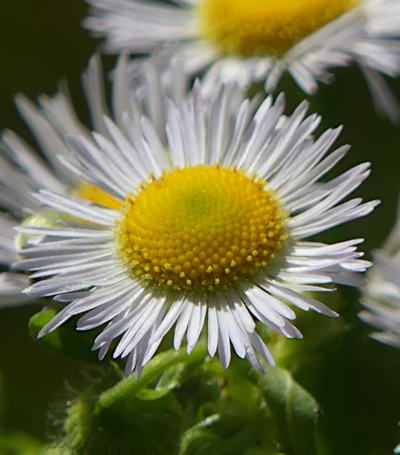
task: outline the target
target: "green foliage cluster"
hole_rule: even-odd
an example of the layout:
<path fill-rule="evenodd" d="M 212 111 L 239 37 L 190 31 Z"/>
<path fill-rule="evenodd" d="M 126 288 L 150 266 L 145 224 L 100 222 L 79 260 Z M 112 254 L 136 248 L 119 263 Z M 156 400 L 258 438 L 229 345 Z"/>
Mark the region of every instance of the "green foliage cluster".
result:
<path fill-rule="evenodd" d="M 101 366 L 86 366 L 86 385 L 68 400 L 54 441 L 48 446 L 10 434 L 7 442 L 0 440 L 5 455 L 78 455 L 138 454 L 145 455 L 204 455 L 208 454 L 231 455 L 259 455 L 263 454 L 312 455 L 317 454 L 315 435 L 319 412 L 318 404 L 310 394 L 296 382 L 287 370 L 266 366 L 266 374 L 257 373 L 245 362 L 235 359 L 228 369 L 224 370 L 218 360 L 208 358 L 204 340 L 188 356 L 184 350 L 176 351 L 170 349 L 160 353 L 150 362 L 138 380 L 133 376 L 124 378 L 118 365 L 111 361 Z M 44 344 L 67 355 L 91 362 L 92 358 L 82 358 L 82 352 L 90 352 L 88 345 L 84 346 L 85 339 L 65 325 L 42 339 Z M 34 336 L 54 314 L 53 309 L 36 315 L 31 319 L 30 328 Z"/>
<path fill-rule="evenodd" d="M 50 438 L 43 442 L 17 432 L 0 431 L 0 455 L 159 455 L 324 455 L 349 454 L 382 455 L 382 440 L 386 438 L 385 449 L 392 450 L 397 440 L 395 425 L 397 413 L 396 397 L 389 394 L 396 389 L 397 378 L 393 374 L 400 366 L 394 350 L 368 340 L 365 327 L 358 321 L 355 310 L 349 303 L 354 300 L 354 291 L 331 294 L 328 304 L 343 314 L 339 320 L 298 312 L 298 325 L 306 335 L 304 340 L 288 340 L 275 336 L 271 338 L 266 329 L 259 326 L 260 334 L 268 341 L 279 367 L 264 365 L 265 374 L 256 373 L 247 361 L 234 357 L 229 368 L 224 370 L 219 361 L 208 356 L 203 339 L 189 356 L 184 350 L 176 351 L 169 349 L 172 340 L 165 339 L 160 351 L 146 367 L 138 381 L 133 375 L 125 379 L 122 364 L 109 359 L 100 363 L 91 348 L 94 333 L 76 332 L 73 321 L 40 339 L 40 343 L 53 352 L 76 361 L 80 368 L 81 384 L 77 387 L 68 386 L 68 396 L 50 417 L 54 427 Z M 54 316 L 55 310 L 49 309 L 35 314 L 30 321 L 31 336 L 35 338 L 42 327 Z M 379 426 L 382 421 L 394 420 L 391 429 Z M 376 433 L 364 431 L 374 426 L 380 430 Z"/>

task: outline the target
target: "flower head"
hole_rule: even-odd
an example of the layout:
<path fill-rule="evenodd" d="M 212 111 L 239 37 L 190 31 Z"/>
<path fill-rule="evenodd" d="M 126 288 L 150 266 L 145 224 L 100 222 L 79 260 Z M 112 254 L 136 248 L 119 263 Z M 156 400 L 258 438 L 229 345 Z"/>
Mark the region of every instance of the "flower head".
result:
<path fill-rule="evenodd" d="M 0 205 L 4 211 L 0 216 L 0 263 L 5 266 L 10 266 L 15 261 L 20 246 L 14 228 L 21 219 L 28 225 L 43 224 L 43 218 L 28 217 L 40 208 L 32 194 L 33 191 L 43 188 L 63 194 L 71 194 L 107 207 L 116 207 L 117 201 L 96 187 L 83 182 L 79 176 L 71 172 L 61 164 L 61 157 L 66 157 L 69 153 L 64 141 L 64 136 L 80 134 L 92 142 L 91 131 L 80 122 L 70 100 L 66 86 L 61 84 L 60 91 L 52 98 L 41 94 L 38 107 L 21 94 L 16 97 L 16 105 L 22 117 L 31 130 L 42 152 L 42 158 L 11 130 L 5 130 L 2 134 L 0 146 Z M 144 65 L 135 78 L 137 91 L 133 96 L 127 76 L 126 59 L 121 58 L 115 72 L 112 86 L 113 110 L 115 121 L 123 128 L 123 117 L 127 111 L 139 110 L 149 116 L 158 131 L 162 131 L 164 120 L 158 106 L 163 89 L 173 98 L 180 98 L 185 91 L 185 81 L 178 75 L 162 87 L 158 87 L 157 82 L 151 84 L 153 92 L 151 97 L 143 96 L 143 92 L 148 84 L 155 79 L 157 73 L 156 62 L 151 65 Z M 82 77 L 83 86 L 94 128 L 107 137 L 108 132 L 105 127 L 103 117 L 108 111 L 105 100 L 102 72 L 99 57 L 94 55 Z M 13 304 L 17 301 L 24 303 L 28 299 L 20 293 L 30 283 L 26 274 L 14 272 L 0 273 L 0 306 Z"/>
<path fill-rule="evenodd" d="M 361 319 L 379 330 L 380 331 L 371 333 L 372 338 L 395 347 L 400 348 L 400 218 L 399 216 L 397 222 L 382 249 L 375 252 L 374 256 L 375 260 L 375 265 L 369 272 L 367 276 L 366 285 L 363 290 L 363 296 L 362 303 L 366 309 L 359 313 Z"/>
<path fill-rule="evenodd" d="M 290 339 L 302 336 L 289 321 L 296 317 L 291 305 L 332 316 L 337 314 L 304 292 L 332 290 L 332 282 L 358 286 L 361 280 L 355 276 L 370 265 L 355 248 L 362 240 L 356 239 L 331 245 L 303 240 L 337 225 L 371 213 L 377 202 L 362 203 L 360 198 L 341 203 L 369 174 L 369 163 L 362 164 L 325 183 L 317 182 L 347 153 L 347 145 L 328 153 L 341 128 L 329 130 L 316 140 L 312 136 L 321 119 L 315 115 L 306 116 L 307 103 L 303 103 L 289 116 L 284 116 L 284 98 L 281 94 L 274 103 L 270 97 L 261 103 L 239 98 L 235 89 L 220 85 L 213 100 L 203 98 L 200 84 L 196 82 L 194 91 L 177 104 L 167 99 L 159 105 L 165 112 L 164 133 L 157 132 L 148 116 L 126 111 L 123 131 L 109 118 L 103 118 L 107 136 L 94 131 L 91 140 L 82 135 L 67 139 L 71 154 L 61 160 L 70 171 L 119 202 L 120 207 L 106 208 L 78 198 L 44 189 L 34 197 L 52 217 L 59 225 L 55 227 L 20 226 L 19 231 L 28 236 L 29 245 L 21 253 L 26 259 L 15 264 L 18 268 L 35 271 L 30 278 L 39 280 L 25 291 L 35 297 L 51 296 L 67 304 L 39 334 L 49 333 L 74 315 L 85 313 L 77 322 L 79 331 L 106 325 L 93 344 L 102 359 L 116 339 L 113 356 L 128 357 L 126 372 L 138 374 L 155 353 L 164 336 L 174 326 L 174 348 L 179 349 L 186 334 L 188 353 L 195 347 L 207 320 L 209 353 L 212 357 L 217 350 L 224 368 L 230 364 L 231 342 L 239 357 L 247 357 L 254 367 L 261 370 L 259 356 L 272 363 L 271 355 L 256 330 L 256 320 Z M 150 87 L 148 97 L 155 90 Z"/>
<path fill-rule="evenodd" d="M 106 38 L 106 50 L 113 52 L 126 52 L 143 53 L 160 51 L 169 59 L 173 56 L 181 60 L 186 73 L 193 74 L 208 68 L 204 81 L 203 90 L 210 95 L 217 81 L 229 82 L 234 81 L 244 86 L 264 80 L 266 90 L 271 91 L 275 89 L 283 73 L 287 70 L 307 95 L 316 92 L 318 81 L 331 82 L 333 78 L 328 69 L 337 66 L 345 66 L 354 61 L 359 65 L 370 87 L 377 108 L 396 120 L 400 118 L 399 110 L 380 73 L 392 76 L 400 75 L 400 58 L 398 40 L 400 33 L 400 9 L 396 0 L 271 0 L 175 0 L 175 6 L 165 4 L 160 1 L 146 2 L 135 0 L 87 0 L 92 7 L 92 14 L 83 22 L 87 28 Z"/>

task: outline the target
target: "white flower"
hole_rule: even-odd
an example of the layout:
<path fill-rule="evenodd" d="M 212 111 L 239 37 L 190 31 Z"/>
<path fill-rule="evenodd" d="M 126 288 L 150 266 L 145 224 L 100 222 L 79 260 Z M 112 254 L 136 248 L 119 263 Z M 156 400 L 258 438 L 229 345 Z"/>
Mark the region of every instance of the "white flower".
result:
<path fill-rule="evenodd" d="M 108 206 L 113 203 L 112 199 L 96 189 L 83 184 L 78 176 L 70 172 L 61 164 L 60 156 L 67 156 L 69 152 L 64 141 L 64 136 L 80 134 L 91 140 L 90 130 L 83 126 L 77 117 L 65 86 L 61 86 L 59 91 L 53 98 L 41 94 L 38 107 L 22 95 L 18 95 L 15 100 L 20 114 L 31 130 L 41 150 L 44 159 L 40 158 L 25 142 L 12 131 L 7 130 L 2 133 L 0 145 L 0 205 L 7 213 L 0 214 L 0 263 L 8 268 L 16 259 L 18 247 L 14 227 L 23 219 L 39 208 L 31 192 L 43 188 L 65 194 L 78 193 L 90 200 Z M 123 116 L 126 111 L 138 111 L 146 113 L 159 130 L 164 127 L 164 120 L 159 109 L 163 91 L 167 91 L 173 97 L 181 98 L 185 90 L 185 81 L 179 76 L 168 82 L 168 87 L 158 87 L 157 80 L 158 68 L 153 65 L 144 65 L 136 76 L 137 93 L 132 93 L 131 80 L 127 80 L 126 58 L 122 57 L 116 69 L 112 86 L 113 113 L 116 122 L 123 128 Z M 108 111 L 105 100 L 103 77 L 99 60 L 96 55 L 90 60 L 87 70 L 83 73 L 82 80 L 85 95 L 94 128 L 107 137 L 107 131 L 103 118 Z M 20 293 L 29 283 L 28 277 L 22 273 L 3 272 L 0 276 L 0 306 L 14 305 L 16 302 L 25 303 L 28 298 Z M 30 217 L 27 221 L 31 225 L 37 223 L 43 224 L 43 218 Z M 150 97 L 146 96 L 146 86 L 151 83 L 153 91 Z"/>
<path fill-rule="evenodd" d="M 85 27 L 106 38 L 105 49 L 109 52 L 121 52 L 146 53 L 161 50 L 169 61 L 171 57 L 179 57 L 186 73 L 191 75 L 208 68 L 203 89 L 211 96 L 217 81 L 227 82 L 236 81 L 243 87 L 255 82 L 264 81 L 267 92 L 275 89 L 283 73 L 288 71 L 300 87 L 308 94 L 316 93 L 318 81 L 328 83 L 334 80 L 329 68 L 356 63 L 365 75 L 377 108 L 387 114 L 394 121 L 400 119 L 398 106 L 380 73 L 393 77 L 400 75 L 400 49 L 398 41 L 400 34 L 400 6 L 398 0 L 285 0 L 277 1 L 251 0 L 174 0 L 175 5 L 166 4 L 160 0 L 151 1 L 129 0 L 86 0 L 92 7 L 91 14 L 84 22 Z"/>
<path fill-rule="evenodd" d="M 26 259 L 17 263 L 18 268 L 35 271 L 30 278 L 39 280 L 25 291 L 33 297 L 51 296 L 67 304 L 39 334 L 47 334 L 75 315 L 85 313 L 78 321 L 77 330 L 86 330 L 105 325 L 93 345 L 103 359 L 115 339 L 113 357 L 128 357 L 126 372 L 140 374 L 145 364 L 151 359 L 165 335 L 174 326 L 174 348 L 178 349 L 186 335 L 188 353 L 195 347 L 207 319 L 209 355 L 217 352 L 224 368 L 230 364 L 231 342 L 239 357 L 247 357 L 255 368 L 262 370 L 258 355 L 272 363 L 271 355 L 256 330 L 256 321 L 289 338 L 298 338 L 302 335 L 289 321 L 296 318 L 291 305 L 331 316 L 338 315 L 305 292 L 312 291 L 333 291 L 332 283 L 358 286 L 362 280 L 355 275 L 370 266 L 356 249 L 361 238 L 328 245 L 303 239 L 372 212 L 377 202 L 362 203 L 360 198 L 342 202 L 369 174 L 369 163 L 362 164 L 325 183 L 317 183 L 347 153 L 348 145 L 328 153 L 341 128 L 329 129 L 315 141 L 312 135 L 321 120 L 316 114 L 306 117 L 307 103 L 303 102 L 289 117 L 284 116 L 284 98 L 281 94 L 273 104 L 271 96 L 259 105 L 246 99 L 238 103 L 237 89 L 218 85 L 213 100 L 202 98 L 200 84 L 196 83 L 194 91 L 178 104 L 167 100 L 164 134 L 159 134 L 147 116 L 128 111 L 123 115 L 124 131 L 108 118 L 103 118 L 107 136 L 94 131 L 91 141 L 85 136 L 68 138 L 71 156 L 62 158 L 63 164 L 80 178 L 110 194 L 121 203 L 121 210 L 105 208 L 86 201 L 47 190 L 40 191 L 34 198 L 57 220 L 57 212 L 61 213 L 58 227 L 20 226 L 19 232 L 28 236 L 30 245 L 21 252 Z M 149 97 L 155 91 L 150 86 Z"/>
<path fill-rule="evenodd" d="M 382 249 L 375 252 L 374 256 L 375 260 L 375 265 L 368 274 L 365 287 L 363 290 L 363 297 L 362 302 L 366 309 L 360 313 L 360 319 L 380 330 L 371 334 L 374 339 L 391 345 L 400 349 L 400 215 L 398 219 Z"/>

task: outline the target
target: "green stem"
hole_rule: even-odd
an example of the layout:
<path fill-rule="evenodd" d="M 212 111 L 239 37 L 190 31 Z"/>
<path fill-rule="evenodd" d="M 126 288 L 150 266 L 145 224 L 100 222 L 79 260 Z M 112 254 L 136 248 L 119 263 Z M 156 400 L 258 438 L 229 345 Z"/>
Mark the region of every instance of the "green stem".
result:
<path fill-rule="evenodd" d="M 148 364 L 139 380 L 136 380 L 134 375 L 122 380 L 113 387 L 103 392 L 99 397 L 96 407 L 97 411 L 103 410 L 116 405 L 121 401 L 129 397 L 134 397 L 140 390 L 144 388 L 151 382 L 161 375 L 166 369 L 183 362 L 187 364 L 198 362 L 207 355 L 205 343 L 200 341 L 189 356 L 183 349 L 178 351 L 170 350 L 159 354 Z"/>

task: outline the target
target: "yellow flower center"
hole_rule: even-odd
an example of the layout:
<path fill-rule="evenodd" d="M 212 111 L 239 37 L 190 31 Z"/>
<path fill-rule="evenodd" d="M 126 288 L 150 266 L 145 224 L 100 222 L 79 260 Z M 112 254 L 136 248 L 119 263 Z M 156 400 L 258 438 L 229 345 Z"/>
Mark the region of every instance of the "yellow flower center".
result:
<path fill-rule="evenodd" d="M 164 174 L 161 178 L 144 184 L 137 195 L 129 194 L 122 207 L 122 219 L 117 223 L 115 233 L 119 252 L 136 276 L 149 281 L 158 286 L 207 292 L 225 289 L 241 279 L 251 279 L 257 272 L 272 262 L 287 236 L 285 231 L 284 214 L 273 190 L 265 189 L 266 182 L 253 177 L 249 178 L 245 173 L 234 168 L 221 168 L 217 165 L 178 169 Z"/>
<path fill-rule="evenodd" d="M 198 17 L 202 37 L 210 41 L 226 54 L 232 54 L 243 57 L 273 55 L 280 56 L 293 45 L 313 32 L 361 3 L 362 0 L 202 0 L 198 6 Z"/>
<path fill-rule="evenodd" d="M 88 183 L 82 183 L 72 194 L 81 198 L 92 202 L 99 205 L 103 206 L 107 208 L 118 210 L 121 208 L 122 203 L 102 190 Z"/>
<path fill-rule="evenodd" d="M 122 203 L 102 190 L 88 183 L 82 183 L 70 193 L 75 197 L 79 197 L 83 199 L 111 209 L 118 210 L 121 208 Z M 77 219 L 68 215 L 49 211 L 42 214 L 30 216 L 23 221 L 22 225 L 32 227 L 59 227 L 56 221 L 52 221 L 52 219 L 61 221 L 62 220 L 69 221 Z M 17 252 L 20 251 L 27 246 L 27 241 L 30 236 L 28 235 L 18 233 L 15 242 Z M 80 222 L 86 224 L 92 224 L 92 223 L 79 219 Z M 49 218 L 44 215 L 48 214 Z"/>

